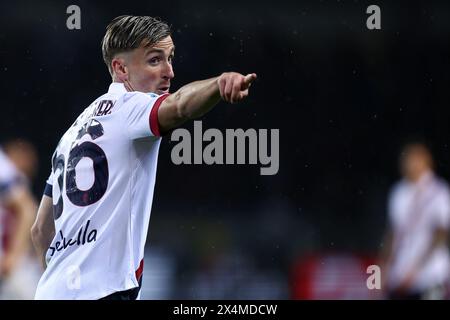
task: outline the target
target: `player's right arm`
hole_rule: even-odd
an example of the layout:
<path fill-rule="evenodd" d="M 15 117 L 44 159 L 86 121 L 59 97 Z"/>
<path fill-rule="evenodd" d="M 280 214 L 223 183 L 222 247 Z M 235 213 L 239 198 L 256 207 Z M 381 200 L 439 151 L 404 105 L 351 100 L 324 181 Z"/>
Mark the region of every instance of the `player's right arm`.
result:
<path fill-rule="evenodd" d="M 241 74 L 233 72 L 228 73 L 223 73 L 221 76 L 205 80 L 193 82 L 184 86 L 174 93 L 169 96 L 162 102 L 158 111 L 158 120 L 160 132 L 164 133 L 179 126 L 188 120 L 197 118 L 205 114 L 217 104 L 221 97 L 225 102 L 236 103 L 248 96 L 248 91 L 251 84 L 256 78 L 256 74 L 252 73 L 245 76 Z"/>
<path fill-rule="evenodd" d="M 386 232 L 385 232 L 379 256 L 379 264 L 381 272 L 381 284 L 382 282 L 381 289 L 386 292 L 387 286 L 387 282 L 390 270 L 392 258 L 393 250 L 393 232 L 390 226 Z"/>
<path fill-rule="evenodd" d="M 55 234 L 55 230 L 53 218 L 53 207 L 52 198 L 46 195 L 43 195 L 38 211 L 36 219 L 31 229 L 31 233 L 32 241 L 38 256 L 41 260 L 43 267 L 46 268 L 45 256 L 48 249 Z"/>

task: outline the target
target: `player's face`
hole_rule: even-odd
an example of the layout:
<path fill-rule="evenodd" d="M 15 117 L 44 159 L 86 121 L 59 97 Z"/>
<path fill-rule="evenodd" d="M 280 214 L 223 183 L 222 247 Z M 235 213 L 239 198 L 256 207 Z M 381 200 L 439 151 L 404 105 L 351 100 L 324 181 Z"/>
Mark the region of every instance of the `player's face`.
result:
<path fill-rule="evenodd" d="M 9 146 L 8 145 L 7 154 L 8 156 L 18 169 L 23 173 L 30 179 L 31 179 L 35 176 L 38 163 L 38 158 L 36 152 L 32 146 L 22 145 L 18 143 L 15 143 Z"/>
<path fill-rule="evenodd" d="M 409 180 L 416 181 L 420 178 L 423 173 L 430 169 L 430 156 L 427 151 L 420 147 L 411 147 L 406 150 L 402 156 L 401 163 L 401 169 L 404 176 Z"/>
<path fill-rule="evenodd" d="M 128 71 L 128 81 L 133 90 L 147 93 L 151 92 L 159 94 L 168 93 L 170 88 L 171 83 L 170 82 L 174 75 L 172 63 L 175 48 L 171 37 L 169 36 L 149 47 L 141 46 L 131 52 L 127 63 Z"/>

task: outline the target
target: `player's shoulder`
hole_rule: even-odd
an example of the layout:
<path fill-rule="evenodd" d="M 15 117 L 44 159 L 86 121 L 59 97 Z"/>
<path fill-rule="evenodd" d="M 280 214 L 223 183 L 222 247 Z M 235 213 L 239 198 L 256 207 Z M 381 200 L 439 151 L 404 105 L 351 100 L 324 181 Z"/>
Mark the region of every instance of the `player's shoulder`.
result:
<path fill-rule="evenodd" d="M 19 173 L 14 165 L 0 147 L 0 169 L 1 167 L 0 174 L 0 184 L 5 183 L 7 183 L 9 180 L 14 179 L 19 176 Z"/>
<path fill-rule="evenodd" d="M 2 168 L 2 170 L 0 170 L 0 174 L 2 172 L 8 171 L 15 170 L 15 168 L 11 161 L 10 161 L 8 157 L 0 147 L 0 168 Z"/>
<path fill-rule="evenodd" d="M 130 105 L 143 103 L 146 104 L 156 99 L 160 96 L 154 93 L 149 93 L 138 91 L 128 91 L 125 87 L 123 83 L 114 82 L 109 85 L 108 92 L 98 98 L 97 101 L 111 99 L 109 100 L 114 100 L 118 106 L 117 110 L 123 106 L 121 105 Z"/>
<path fill-rule="evenodd" d="M 437 186 L 445 188 L 448 188 L 449 186 L 448 182 L 442 177 L 435 175 L 434 178 L 434 182 Z"/>
<path fill-rule="evenodd" d="M 407 179 L 401 179 L 394 183 L 390 189 L 389 194 L 391 200 L 397 199 L 399 197 L 403 194 L 408 190 L 410 185 L 409 184 L 406 180 Z"/>
<path fill-rule="evenodd" d="M 396 182 L 395 182 L 391 188 L 391 193 L 395 193 L 405 189 L 408 187 L 408 183 L 405 179 L 401 179 Z"/>
<path fill-rule="evenodd" d="M 133 91 L 131 92 L 125 92 L 122 97 L 123 99 L 123 103 L 132 104 L 142 102 L 150 102 L 150 101 L 158 98 L 159 97 L 157 94 L 151 93 L 146 93 L 137 91 Z"/>
<path fill-rule="evenodd" d="M 434 183 L 437 188 L 446 196 L 450 196 L 450 188 L 448 183 L 443 177 L 435 176 L 433 180 Z"/>

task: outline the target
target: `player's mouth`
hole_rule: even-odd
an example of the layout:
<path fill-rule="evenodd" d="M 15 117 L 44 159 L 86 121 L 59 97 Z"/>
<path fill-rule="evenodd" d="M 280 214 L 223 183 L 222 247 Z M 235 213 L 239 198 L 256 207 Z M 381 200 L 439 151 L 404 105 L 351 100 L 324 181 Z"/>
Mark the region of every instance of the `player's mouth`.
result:
<path fill-rule="evenodd" d="M 170 93 L 169 92 L 170 86 L 161 86 L 163 87 L 159 87 L 157 90 L 157 93 L 161 95 L 162 94 Z"/>

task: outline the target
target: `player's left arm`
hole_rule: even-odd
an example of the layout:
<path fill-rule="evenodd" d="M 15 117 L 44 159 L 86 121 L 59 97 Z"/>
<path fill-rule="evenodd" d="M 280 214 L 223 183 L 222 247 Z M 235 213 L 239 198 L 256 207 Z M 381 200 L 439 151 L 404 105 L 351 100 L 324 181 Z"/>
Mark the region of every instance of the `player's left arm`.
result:
<path fill-rule="evenodd" d="M 437 248 L 447 245 L 450 220 L 450 194 L 447 189 L 446 191 L 441 193 L 435 201 L 432 213 L 434 224 L 432 238 L 429 245 L 423 253 L 412 267 L 410 272 L 406 276 L 402 284 L 400 289 L 406 289 L 410 287 L 417 276 L 417 275 L 423 268 L 432 256 Z"/>
<path fill-rule="evenodd" d="M 29 190 L 24 186 L 17 186 L 10 193 L 5 200 L 5 205 L 17 218 L 17 226 L 11 236 L 11 244 L 0 264 L 0 273 L 7 276 L 14 268 L 29 246 L 29 230 L 32 224 L 34 215 L 36 208 L 36 204 L 34 199 Z"/>
<path fill-rule="evenodd" d="M 205 80 L 197 81 L 187 84 L 174 93 L 169 96 L 162 102 L 158 111 L 158 120 L 160 132 L 164 133 L 179 126 L 188 120 L 200 117 L 209 111 L 219 102 L 221 98 L 225 101 L 231 103 L 239 102 L 248 96 L 250 86 L 257 76 L 253 73 L 245 76 L 235 72 L 226 72 L 217 77 Z"/>
<path fill-rule="evenodd" d="M 390 265 L 392 260 L 393 250 L 393 231 L 390 225 L 384 235 L 381 249 L 379 255 L 378 260 L 381 272 L 382 278 L 381 276 L 382 282 L 381 289 L 386 291 L 387 287 L 387 282 L 390 271 Z"/>
<path fill-rule="evenodd" d="M 55 234 L 55 229 L 53 217 L 53 207 L 52 198 L 46 195 L 43 195 L 38 211 L 35 221 L 31 229 L 31 233 L 32 241 L 39 258 L 40 258 L 44 269 L 46 268 L 45 256 L 48 249 Z"/>
<path fill-rule="evenodd" d="M 425 265 L 429 260 L 436 249 L 442 246 L 447 244 L 448 238 L 448 230 L 443 228 L 437 227 L 434 232 L 432 240 L 430 244 L 426 250 L 420 257 L 410 271 L 406 276 L 403 282 L 399 287 L 400 291 L 404 290 L 409 289 L 417 276 L 419 272 Z"/>
<path fill-rule="evenodd" d="M 435 250 L 436 249 L 442 246 L 447 244 L 448 236 L 448 230 L 440 227 L 437 227 L 434 232 L 433 235 L 432 241 L 431 241 L 430 245 L 425 252 L 418 261 L 416 269 L 421 269 L 431 257 Z"/>

